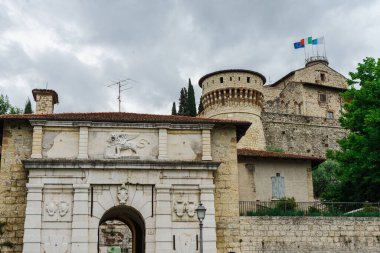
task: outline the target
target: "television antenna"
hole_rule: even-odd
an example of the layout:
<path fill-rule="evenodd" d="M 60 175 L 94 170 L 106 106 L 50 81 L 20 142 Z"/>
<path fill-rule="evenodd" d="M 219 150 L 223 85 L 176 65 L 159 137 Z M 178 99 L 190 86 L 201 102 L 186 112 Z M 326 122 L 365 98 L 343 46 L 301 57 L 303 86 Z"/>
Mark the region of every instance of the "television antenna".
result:
<path fill-rule="evenodd" d="M 118 96 L 117 98 L 118 102 L 119 112 L 121 112 L 121 93 L 125 91 L 134 88 L 130 86 L 129 86 L 131 82 L 138 82 L 130 78 L 125 78 L 127 79 L 120 80 L 112 83 L 106 86 L 111 88 L 113 87 L 117 87 L 118 89 Z"/>

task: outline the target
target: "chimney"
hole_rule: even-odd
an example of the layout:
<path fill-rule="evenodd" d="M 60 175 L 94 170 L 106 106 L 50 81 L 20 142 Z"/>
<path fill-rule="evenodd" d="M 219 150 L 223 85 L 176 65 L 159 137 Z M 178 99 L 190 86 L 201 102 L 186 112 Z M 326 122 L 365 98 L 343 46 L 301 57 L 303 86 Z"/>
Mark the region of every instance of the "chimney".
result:
<path fill-rule="evenodd" d="M 38 114 L 49 114 L 53 113 L 54 109 L 54 105 L 58 103 L 58 95 L 54 90 L 44 89 L 33 89 L 32 92 L 34 99 L 36 103 L 36 109 L 35 113 Z"/>

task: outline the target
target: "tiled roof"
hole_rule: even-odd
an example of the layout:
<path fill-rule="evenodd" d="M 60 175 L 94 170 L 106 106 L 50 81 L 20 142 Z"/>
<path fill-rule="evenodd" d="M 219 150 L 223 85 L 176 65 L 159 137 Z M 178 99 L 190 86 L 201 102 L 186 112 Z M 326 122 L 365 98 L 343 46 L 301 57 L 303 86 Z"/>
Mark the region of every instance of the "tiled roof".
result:
<path fill-rule="evenodd" d="M 20 119 L 43 120 L 75 121 L 117 122 L 137 123 L 141 122 L 158 123 L 187 123 L 191 124 L 195 123 L 214 124 L 229 124 L 247 126 L 249 127 L 251 123 L 246 121 L 240 121 L 228 120 L 216 119 L 193 117 L 184 116 L 164 115 L 146 114 L 130 113 L 108 112 L 95 112 L 93 113 L 63 113 L 41 114 L 10 114 L 0 115 L 0 119 Z"/>
<path fill-rule="evenodd" d="M 325 158 L 313 156 L 307 156 L 303 155 L 295 154 L 280 152 L 276 152 L 260 150 L 248 149 L 238 149 L 237 154 L 238 152 L 238 156 L 253 157 L 273 158 L 284 159 L 291 159 L 308 160 L 322 163 L 321 162 L 325 161 Z"/>

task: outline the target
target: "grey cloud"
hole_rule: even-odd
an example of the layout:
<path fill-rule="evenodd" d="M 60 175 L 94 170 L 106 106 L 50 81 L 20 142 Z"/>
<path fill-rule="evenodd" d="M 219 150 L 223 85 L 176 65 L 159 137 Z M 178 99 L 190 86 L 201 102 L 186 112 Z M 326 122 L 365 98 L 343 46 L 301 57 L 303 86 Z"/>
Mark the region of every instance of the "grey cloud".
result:
<path fill-rule="evenodd" d="M 293 49 L 292 42 L 308 36 L 325 36 L 328 56 L 333 67 L 345 75 L 365 56 L 378 56 L 379 35 L 374 32 L 380 23 L 373 13 L 380 10 L 379 1 L 344 0 L 330 1 L 326 0 L 312 1 L 290 0 L 257 1 L 239 0 L 219 1 L 215 0 L 205 1 L 198 0 L 192 1 L 102 1 L 20 1 L 10 2 L 0 9 L 0 42 L 6 31 L 25 31 L 24 23 L 14 17 L 12 10 L 25 15 L 25 22 L 33 22 L 56 37 L 53 43 L 58 43 L 56 47 L 49 45 L 41 50 L 34 49 L 32 56 L 15 41 L 0 50 L 0 82 L 3 86 L 1 92 L 6 93 L 21 107 L 30 92 L 25 89 L 43 85 L 43 80 L 49 80 L 49 87 L 58 90 L 61 102 L 57 111 L 109 111 L 117 109 L 116 90 L 105 87 L 112 81 L 129 77 L 137 80 L 132 89 L 125 92 L 122 97 L 125 110 L 134 110 L 140 112 L 170 113 L 172 100 L 177 102 L 180 88 L 186 86 L 189 76 L 196 87 L 199 77 L 209 72 L 226 68 L 245 68 L 261 72 L 273 82 L 290 71 L 303 66 L 304 51 Z M 86 51 L 98 64 L 92 65 L 81 61 L 77 56 Z M 13 87 L 8 83 L 16 77 L 28 83 L 28 87 Z M 196 88 L 196 94 L 200 96 L 200 89 Z"/>

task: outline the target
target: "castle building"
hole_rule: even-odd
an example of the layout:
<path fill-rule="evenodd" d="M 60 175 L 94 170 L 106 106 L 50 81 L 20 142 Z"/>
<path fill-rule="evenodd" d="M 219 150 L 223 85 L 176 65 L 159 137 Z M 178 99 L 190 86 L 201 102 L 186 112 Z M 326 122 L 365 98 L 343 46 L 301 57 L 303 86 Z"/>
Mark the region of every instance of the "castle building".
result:
<path fill-rule="evenodd" d="M 199 80 L 204 108 L 198 117 L 190 117 L 125 113 L 54 113 L 54 105 L 58 103 L 58 95 L 54 90 L 36 89 L 32 93 L 36 103 L 36 113 L 27 115 L 0 115 L 1 125 L 0 215 L 7 226 L 6 237 L 16 244 L 14 252 L 36 253 L 65 252 L 110 252 L 110 247 L 117 252 L 151 253 L 156 252 L 199 252 L 199 226 L 195 210 L 200 202 L 208 209 L 204 223 L 204 252 L 211 253 L 243 252 L 239 245 L 239 204 L 243 201 L 270 201 L 285 197 L 293 197 L 298 201 L 314 201 L 311 169 L 324 160 L 323 154 L 327 148 L 337 148 L 336 139 L 346 134 L 337 121 L 342 103 L 338 94 L 347 88 L 345 78 L 329 67 L 325 57 L 307 61 L 305 68 L 293 71 L 275 83 L 265 86 L 266 78 L 260 73 L 242 69 L 217 71 L 206 75 Z M 272 152 L 276 147 L 284 152 Z"/>

